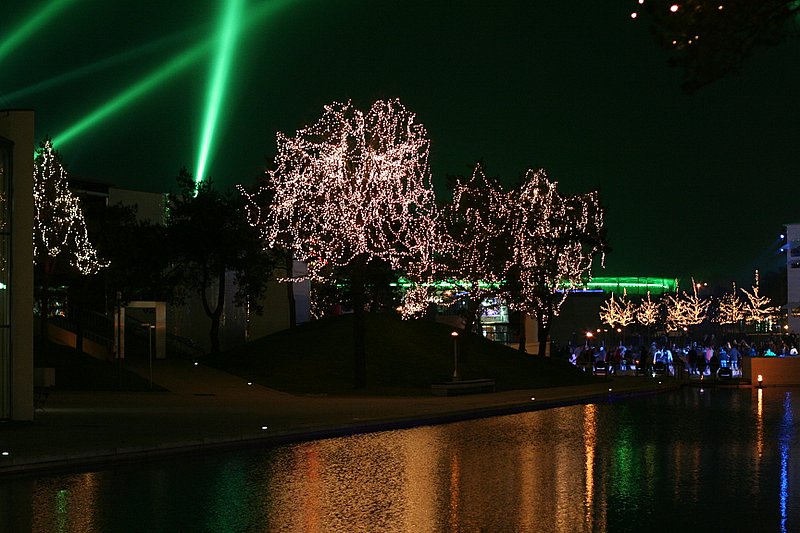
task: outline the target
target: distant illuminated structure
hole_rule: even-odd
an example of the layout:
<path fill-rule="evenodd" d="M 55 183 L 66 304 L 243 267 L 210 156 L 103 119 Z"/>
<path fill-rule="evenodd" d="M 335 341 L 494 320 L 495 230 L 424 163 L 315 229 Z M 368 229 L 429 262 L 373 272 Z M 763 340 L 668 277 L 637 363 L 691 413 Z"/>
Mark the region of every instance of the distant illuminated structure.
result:
<path fill-rule="evenodd" d="M 785 242 L 787 273 L 787 315 L 788 325 L 791 331 L 800 332 L 800 223 L 785 224 L 786 231 L 785 234 Z"/>
<path fill-rule="evenodd" d="M 679 279 L 674 278 L 623 276 L 621 277 L 593 277 L 590 282 L 585 283 L 579 291 L 588 292 L 600 292 L 622 294 L 624 290 L 629 296 L 640 296 L 645 297 L 649 293 L 656 297 L 668 293 L 673 293 L 677 292 Z"/>

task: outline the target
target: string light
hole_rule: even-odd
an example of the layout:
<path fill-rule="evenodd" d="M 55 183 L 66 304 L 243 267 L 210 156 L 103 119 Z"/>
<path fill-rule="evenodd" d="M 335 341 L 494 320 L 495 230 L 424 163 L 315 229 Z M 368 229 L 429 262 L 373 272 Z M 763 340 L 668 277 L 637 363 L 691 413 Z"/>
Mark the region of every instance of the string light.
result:
<path fill-rule="evenodd" d="M 61 162 L 60 157 L 53 147 L 49 138 L 42 143 L 35 156 L 33 197 L 34 203 L 34 262 L 42 262 L 46 257 L 55 258 L 64 253 L 69 255 L 70 264 L 84 275 L 94 274 L 108 266 L 109 262 L 98 259 L 97 252 L 89 240 L 85 221 L 79 199 L 68 189 L 68 175 Z"/>
<path fill-rule="evenodd" d="M 319 121 L 296 132 L 293 137 L 277 133 L 278 148 L 273 170 L 267 171 L 264 190 L 251 194 L 239 188 L 247 199 L 250 221 L 259 228 L 268 245 L 287 247 L 297 260 L 306 262 L 312 279 L 326 279 L 331 268 L 349 265 L 357 258 L 384 260 L 392 269 L 403 269 L 409 278 L 420 282 L 429 278 L 433 268 L 432 258 L 438 247 L 437 211 L 428 162 L 429 142 L 424 126 L 416 122 L 416 116 L 396 100 L 376 101 L 367 113 L 355 108 L 351 102 L 327 104 Z M 261 194 L 269 202 L 261 203 L 258 198 Z"/>

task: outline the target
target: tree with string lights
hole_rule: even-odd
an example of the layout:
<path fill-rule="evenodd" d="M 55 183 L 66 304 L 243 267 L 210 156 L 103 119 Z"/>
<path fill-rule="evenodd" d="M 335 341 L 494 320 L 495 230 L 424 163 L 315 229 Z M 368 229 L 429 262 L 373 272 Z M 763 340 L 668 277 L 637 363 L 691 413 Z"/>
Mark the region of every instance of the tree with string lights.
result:
<path fill-rule="evenodd" d="M 511 215 L 509 196 L 497 179 L 488 177 L 482 165 L 477 163 L 470 178 L 456 177 L 454 186 L 452 202 L 444 206 L 443 224 L 446 236 L 441 256 L 443 264 L 442 275 L 455 285 L 464 296 L 465 311 L 465 331 L 472 331 L 475 324 L 479 323 L 483 308 L 481 304 L 485 299 L 499 296 L 503 291 L 511 259 L 510 223 Z"/>
<path fill-rule="evenodd" d="M 54 148 L 50 138 L 46 137 L 40 144 L 34 157 L 33 195 L 34 213 L 34 230 L 33 237 L 34 259 L 40 283 L 40 313 L 43 337 L 47 338 L 46 321 L 49 313 L 51 280 L 57 269 L 67 266 L 83 276 L 93 275 L 108 266 L 107 262 L 100 259 L 95 248 L 89 240 L 85 219 L 79 198 L 70 191 L 67 172 L 60 154 Z"/>
<path fill-rule="evenodd" d="M 562 196 L 557 189 L 557 182 L 549 180 L 544 169 L 526 171 L 522 184 L 510 193 L 512 246 L 512 261 L 509 271 L 509 295 L 512 307 L 536 320 L 538 329 L 539 355 L 545 355 L 548 336 L 552 323 L 572 288 L 589 280 L 594 259 L 605 252 L 607 246 L 604 228 L 604 210 L 600 205 L 597 192 L 573 196 Z M 520 337 L 520 350 L 524 350 L 525 340 L 523 324 Z"/>
<path fill-rule="evenodd" d="M 684 291 L 677 295 L 667 297 L 665 302 L 666 314 L 666 329 L 669 331 L 678 331 L 693 325 L 698 325 L 705 321 L 708 316 L 708 312 L 711 302 L 709 299 L 700 298 L 697 291 L 697 286 L 692 278 L 692 295 Z"/>
<path fill-rule="evenodd" d="M 652 331 L 653 327 L 659 320 L 661 316 L 661 303 L 652 301 L 650 291 L 647 291 L 646 298 L 643 299 L 635 309 L 635 317 L 637 322 L 641 325 L 645 327 L 648 333 L 648 343 L 652 335 Z"/>
<path fill-rule="evenodd" d="M 601 305 L 599 313 L 600 321 L 614 328 L 617 324 L 621 327 L 626 327 L 635 321 L 635 308 L 632 302 L 627 299 L 626 291 L 623 290 L 623 295 L 615 300 L 613 292 L 610 296 L 608 300 Z"/>
<path fill-rule="evenodd" d="M 660 303 L 652 301 L 650 291 L 647 291 L 646 298 L 642 300 L 636 308 L 635 313 L 635 317 L 639 324 L 648 328 L 656 324 L 660 316 Z"/>
<path fill-rule="evenodd" d="M 743 288 L 740 289 L 746 295 L 746 300 L 744 303 L 744 318 L 747 323 L 757 323 L 762 322 L 774 315 L 780 310 L 776 307 L 771 305 L 771 298 L 760 294 L 759 279 L 759 273 L 756 269 L 754 277 L 754 283 L 750 291 Z"/>
<path fill-rule="evenodd" d="M 620 342 L 624 344 L 624 329 L 635 321 L 635 313 L 636 309 L 633 303 L 627 297 L 627 291 L 623 288 L 623 294 L 615 300 L 613 292 L 607 301 L 600 306 L 599 317 L 601 321 L 613 329 L 618 325 L 619 327 L 617 331 L 622 334 Z"/>
<path fill-rule="evenodd" d="M 717 312 L 714 321 L 722 325 L 740 324 L 746 319 L 746 311 L 745 302 L 738 296 L 735 282 L 732 286 L 732 291 L 723 295 L 720 299 L 717 308 Z"/>
<path fill-rule="evenodd" d="M 420 284 L 431 279 L 433 254 L 437 249 L 437 211 L 428 162 L 429 142 L 425 128 L 398 100 L 376 101 L 367 112 L 361 111 L 350 102 L 326 105 L 322 117 L 315 123 L 299 130 L 292 137 L 278 132 L 274 168 L 267 172 L 264 182 L 272 202 L 263 207 L 249 194 L 251 222 L 259 226 L 267 243 L 290 249 L 295 258 L 308 264 L 309 277 L 330 280 L 336 267 L 345 267 L 348 274 L 354 318 L 354 384 L 357 389 L 367 385 L 364 316 L 367 269 L 373 264 L 382 262 Z"/>
<path fill-rule="evenodd" d="M 800 3 L 792 0 L 636 0 L 637 4 L 631 16 L 635 19 L 641 10 L 649 15 L 653 32 L 658 42 L 669 54 L 669 64 L 683 69 L 684 75 L 683 89 L 689 93 L 728 75 L 737 73 L 756 48 L 775 46 L 798 33 L 791 21 L 800 13 Z"/>

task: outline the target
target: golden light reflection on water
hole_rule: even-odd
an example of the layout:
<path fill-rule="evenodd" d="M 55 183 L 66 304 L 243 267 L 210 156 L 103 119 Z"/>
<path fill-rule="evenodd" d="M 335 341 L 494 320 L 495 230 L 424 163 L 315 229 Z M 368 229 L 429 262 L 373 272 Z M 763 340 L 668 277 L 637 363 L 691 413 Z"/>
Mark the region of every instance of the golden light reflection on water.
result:
<path fill-rule="evenodd" d="M 33 496 L 32 531 L 51 531 L 60 533 L 96 531 L 95 517 L 96 507 L 96 502 L 99 496 L 98 489 L 98 473 L 84 473 L 68 478 L 63 478 L 53 481 L 43 490 L 34 492 Z"/>
<path fill-rule="evenodd" d="M 755 456 L 756 464 L 757 469 L 763 455 L 764 445 L 763 409 L 763 389 L 758 387 L 757 392 L 756 423 L 756 452 Z"/>
<path fill-rule="evenodd" d="M 584 418 L 583 425 L 585 464 L 585 514 L 584 521 L 589 531 L 593 531 L 594 505 L 594 463 L 595 459 L 594 455 L 596 443 L 596 417 L 597 419 L 596 407 L 593 403 L 584 407 Z"/>

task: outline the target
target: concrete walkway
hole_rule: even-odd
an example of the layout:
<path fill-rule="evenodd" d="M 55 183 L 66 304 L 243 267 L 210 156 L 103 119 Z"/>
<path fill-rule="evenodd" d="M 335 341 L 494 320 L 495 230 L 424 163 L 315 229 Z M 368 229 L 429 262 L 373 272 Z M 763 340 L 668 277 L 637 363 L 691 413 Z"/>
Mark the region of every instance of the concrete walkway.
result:
<path fill-rule="evenodd" d="M 169 392 L 73 392 L 54 390 L 32 423 L 0 423 L 0 475 L 14 475 L 73 468 L 82 469 L 110 463 L 164 457 L 171 454 L 250 446 L 263 446 L 371 431 L 408 427 L 539 409 L 589 401 L 599 401 L 666 390 L 677 386 L 668 380 L 661 384 L 648 378 L 622 377 L 590 385 L 450 397 L 425 396 L 411 397 L 324 397 L 295 396 L 245 382 L 240 378 L 209 367 L 181 360 L 158 360 L 153 362 L 153 381 Z M 126 361 L 126 367 L 149 379 L 148 361 Z"/>

